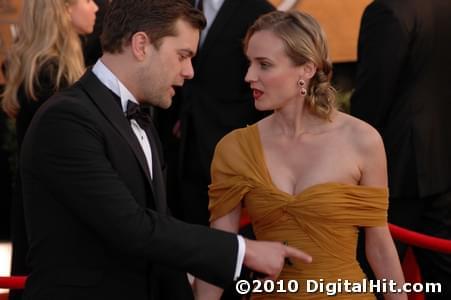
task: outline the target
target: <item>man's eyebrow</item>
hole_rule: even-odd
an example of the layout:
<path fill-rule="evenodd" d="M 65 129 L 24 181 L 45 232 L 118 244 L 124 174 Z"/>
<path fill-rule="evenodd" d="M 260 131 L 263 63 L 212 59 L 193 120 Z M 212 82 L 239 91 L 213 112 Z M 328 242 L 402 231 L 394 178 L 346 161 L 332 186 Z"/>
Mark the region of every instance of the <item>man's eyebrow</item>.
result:
<path fill-rule="evenodd" d="M 182 54 L 192 57 L 195 55 L 195 51 L 194 53 L 191 49 L 182 48 L 184 49 L 179 49 L 179 52 L 182 52 Z"/>

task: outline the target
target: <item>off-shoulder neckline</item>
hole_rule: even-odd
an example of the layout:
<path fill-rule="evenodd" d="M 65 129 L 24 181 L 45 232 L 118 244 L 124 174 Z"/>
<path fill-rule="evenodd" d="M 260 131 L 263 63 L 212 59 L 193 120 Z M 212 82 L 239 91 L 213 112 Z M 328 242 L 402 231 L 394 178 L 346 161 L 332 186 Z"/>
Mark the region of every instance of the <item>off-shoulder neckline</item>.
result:
<path fill-rule="evenodd" d="M 324 188 L 328 186 L 332 186 L 344 188 L 363 190 L 379 191 L 379 192 L 383 191 L 384 192 L 388 191 L 387 187 L 361 185 L 331 181 L 322 182 L 313 184 L 305 188 L 301 191 L 295 194 L 288 193 L 282 190 L 275 185 L 269 172 L 265 159 L 258 126 L 257 127 L 257 123 L 252 124 L 246 127 L 251 129 L 255 135 L 256 143 L 257 143 L 256 147 L 258 152 L 259 157 L 257 158 L 262 165 L 265 173 L 265 175 L 271 185 L 272 189 L 280 193 L 285 194 L 293 198 L 297 198 L 313 190 L 320 188 Z"/>

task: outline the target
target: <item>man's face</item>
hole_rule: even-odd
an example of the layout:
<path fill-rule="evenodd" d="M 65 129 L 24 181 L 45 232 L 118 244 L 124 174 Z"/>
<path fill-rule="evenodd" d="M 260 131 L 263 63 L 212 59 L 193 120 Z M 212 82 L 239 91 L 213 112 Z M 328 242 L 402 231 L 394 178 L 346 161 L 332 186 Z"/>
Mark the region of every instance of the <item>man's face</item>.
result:
<path fill-rule="evenodd" d="M 187 22 L 179 19 L 175 24 L 175 29 L 176 35 L 164 37 L 161 41 L 160 47 L 156 49 L 153 44 L 149 45 L 150 49 L 149 53 L 139 70 L 139 79 L 141 94 L 140 101 L 149 104 L 166 109 L 171 105 L 173 97 L 175 93 L 174 86 L 183 86 L 184 80 L 191 79 L 194 75 L 191 59 L 195 54 L 197 49 L 199 38 L 199 30 L 194 28 Z"/>

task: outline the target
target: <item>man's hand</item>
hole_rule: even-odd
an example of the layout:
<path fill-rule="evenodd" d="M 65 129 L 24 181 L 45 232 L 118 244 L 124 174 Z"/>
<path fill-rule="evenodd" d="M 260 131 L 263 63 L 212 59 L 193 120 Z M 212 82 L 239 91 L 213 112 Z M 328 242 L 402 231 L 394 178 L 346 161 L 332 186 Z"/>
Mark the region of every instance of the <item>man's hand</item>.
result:
<path fill-rule="evenodd" d="M 278 242 L 256 241 L 245 239 L 246 247 L 246 251 L 244 259 L 244 265 L 253 270 L 267 275 L 268 279 L 277 279 L 284 265 L 287 257 L 288 258 L 298 259 L 306 263 L 310 263 L 312 261 L 312 257 L 305 253 L 297 249 Z"/>

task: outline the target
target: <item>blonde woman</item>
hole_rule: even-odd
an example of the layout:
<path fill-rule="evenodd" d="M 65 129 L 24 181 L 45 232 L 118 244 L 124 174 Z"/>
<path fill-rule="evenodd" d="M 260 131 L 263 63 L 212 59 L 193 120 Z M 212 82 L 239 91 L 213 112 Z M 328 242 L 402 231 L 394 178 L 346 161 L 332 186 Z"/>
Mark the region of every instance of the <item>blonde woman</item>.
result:
<path fill-rule="evenodd" d="M 312 262 L 308 264 L 293 260 L 285 264 L 272 293 L 254 293 L 251 299 L 328 299 L 333 286 L 338 291 L 334 299 L 376 299 L 372 293 L 356 292 L 359 287 L 363 291 L 366 277 L 356 259 L 356 245 L 359 226 L 364 228 L 366 235 L 366 254 L 377 279 L 393 280 L 400 288 L 404 281 L 399 260 L 387 226 L 388 195 L 385 153 L 381 138 L 375 129 L 362 121 L 338 111 L 334 106 L 335 92 L 330 83 L 332 66 L 328 59 L 327 43 L 321 27 L 311 16 L 298 12 L 284 12 L 276 11 L 260 17 L 249 30 L 245 42 L 245 51 L 250 63 L 245 79 L 253 89 L 254 105 L 260 111 L 274 111 L 271 115 L 248 127 L 236 130 L 225 136 L 217 145 L 211 169 L 212 182 L 209 188 L 211 223 L 213 228 L 237 232 L 242 206 L 247 208 L 257 239 L 279 241 L 305 251 L 312 256 Z M 219 299 L 222 291 L 204 282 L 196 282 L 197 299 Z M 386 293 L 384 299 L 408 299 L 404 293 Z M 328 289 L 319 290 L 320 285 L 328 285 Z M 351 282 L 355 293 L 349 293 Z M 271 284 L 263 286 L 271 292 Z"/>
<path fill-rule="evenodd" d="M 2 101 L 2 107 L 9 117 L 16 119 L 16 128 L 19 151 L 26 131 L 37 109 L 52 95 L 59 90 L 75 82 L 85 71 L 79 35 L 89 34 L 93 31 L 98 6 L 91 0 L 25 0 L 23 4 L 22 15 L 18 25 L 18 35 L 11 48 L 10 53 L 6 61 L 6 83 Z M 25 263 L 25 256 L 28 247 L 25 232 L 20 192 L 20 188 L 16 188 L 16 198 L 13 202 L 12 218 L 13 222 L 12 226 L 13 254 L 12 274 L 28 274 L 28 269 Z"/>
<path fill-rule="evenodd" d="M 12 47 L 6 63 L 6 84 L 2 104 L 3 109 L 9 117 L 16 118 L 18 141 L 20 145 L 31 118 L 39 106 L 56 91 L 73 83 L 84 73 L 84 64 L 79 35 L 91 33 L 95 22 L 95 14 L 98 8 L 93 0 L 28 0 L 24 2 L 21 20 L 18 25 L 18 36 Z"/>

